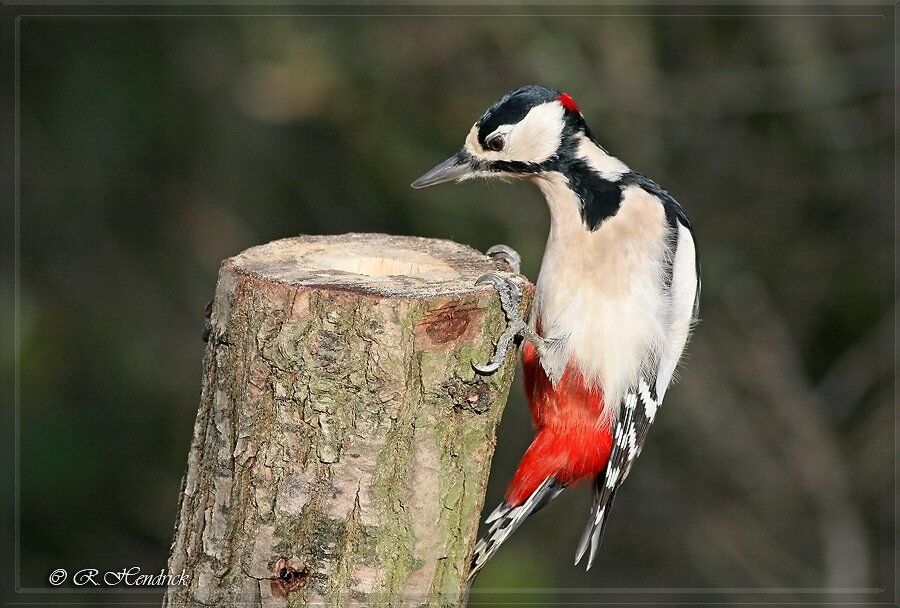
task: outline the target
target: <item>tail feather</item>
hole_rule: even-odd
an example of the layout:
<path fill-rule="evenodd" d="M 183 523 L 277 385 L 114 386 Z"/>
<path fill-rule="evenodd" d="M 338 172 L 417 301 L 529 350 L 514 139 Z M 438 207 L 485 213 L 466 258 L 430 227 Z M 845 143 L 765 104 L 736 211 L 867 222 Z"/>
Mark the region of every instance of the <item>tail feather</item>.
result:
<path fill-rule="evenodd" d="M 586 570 L 591 568 L 602 538 L 616 491 L 605 486 L 604 481 L 604 476 L 600 475 L 594 481 L 594 499 L 590 518 L 581 537 L 576 554 L 575 565 L 578 565 L 590 546 Z"/>
<path fill-rule="evenodd" d="M 510 509 L 506 502 L 502 503 L 486 518 L 485 523 L 489 524 L 503 516 L 508 513 Z"/>
<path fill-rule="evenodd" d="M 512 506 L 505 502 L 500 504 L 486 519 L 486 523 L 492 524 L 486 535 L 479 540 L 474 549 L 468 579 L 471 582 L 480 570 L 506 540 L 521 524 L 527 517 L 541 509 L 555 498 L 565 489 L 565 485 L 555 481 L 553 477 L 547 477 L 533 493 L 521 504 L 517 506 Z"/>

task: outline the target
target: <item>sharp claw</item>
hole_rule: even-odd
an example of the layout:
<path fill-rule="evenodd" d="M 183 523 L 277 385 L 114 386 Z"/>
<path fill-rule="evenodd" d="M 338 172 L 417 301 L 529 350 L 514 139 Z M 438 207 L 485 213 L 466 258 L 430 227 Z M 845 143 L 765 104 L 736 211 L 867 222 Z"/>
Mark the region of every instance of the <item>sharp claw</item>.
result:
<path fill-rule="evenodd" d="M 507 282 L 504 278 L 500 276 L 495 273 L 489 273 L 482 275 L 476 280 L 476 284 L 483 284 L 489 282 L 494 283 L 498 288 L 502 288 L 506 286 Z"/>
<path fill-rule="evenodd" d="M 472 362 L 472 366 L 475 371 L 483 375 L 491 375 L 497 371 L 500 367 L 502 365 L 502 361 L 493 361 L 493 360 L 483 365 Z"/>
<path fill-rule="evenodd" d="M 493 283 L 498 295 L 503 310 L 508 322 L 507 327 L 498 340 L 492 357 L 486 364 L 472 364 L 476 371 L 483 374 L 491 374 L 497 371 L 505 361 L 508 349 L 515 337 L 526 330 L 527 325 L 522 319 L 519 312 L 519 304 L 521 296 L 521 292 L 517 284 L 493 273 L 488 273 L 478 278 L 475 284 Z"/>
<path fill-rule="evenodd" d="M 521 265 L 521 256 L 513 249 L 507 245 L 499 244 L 493 246 L 486 251 L 486 254 L 495 260 L 495 262 L 499 259 L 505 263 L 515 274 L 519 274 Z"/>
<path fill-rule="evenodd" d="M 486 375 L 490 375 L 496 372 L 505 362 L 508 349 L 516 334 L 514 329 L 510 325 L 498 341 L 491 359 L 486 364 L 477 364 L 473 362 L 472 365 L 476 372 Z"/>
<path fill-rule="evenodd" d="M 499 253 L 509 254 L 516 257 L 519 257 L 516 251 L 510 247 L 504 244 L 496 244 L 488 249 L 485 255 L 492 256 Z"/>
<path fill-rule="evenodd" d="M 484 364 L 473 364 L 473 368 L 480 373 L 487 374 L 492 374 L 498 370 L 505 362 L 509 347 L 518 333 L 518 329 L 517 324 L 511 323 L 500 337 L 497 342 L 494 353 L 490 360 Z"/>

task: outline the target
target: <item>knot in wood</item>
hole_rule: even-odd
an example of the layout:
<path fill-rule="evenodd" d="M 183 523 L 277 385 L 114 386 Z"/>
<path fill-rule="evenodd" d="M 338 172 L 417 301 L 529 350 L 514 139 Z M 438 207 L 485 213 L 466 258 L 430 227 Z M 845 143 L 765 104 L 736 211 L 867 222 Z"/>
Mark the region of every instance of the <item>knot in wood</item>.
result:
<path fill-rule="evenodd" d="M 491 392 L 489 388 L 484 381 L 479 379 L 472 383 L 468 383 L 458 379 L 453 379 L 445 382 L 443 386 L 454 402 L 454 408 L 458 410 L 469 411 L 479 414 L 483 414 L 489 410 L 493 400 Z"/>
<path fill-rule="evenodd" d="M 419 324 L 419 331 L 423 331 L 427 337 L 427 344 L 436 345 L 446 345 L 460 341 L 461 338 L 472 339 L 478 330 L 477 320 L 483 316 L 483 311 L 473 302 L 463 302 L 458 301 L 448 303 L 424 315 Z"/>
<path fill-rule="evenodd" d="M 274 596 L 279 597 L 286 597 L 290 591 L 298 590 L 306 586 L 310 573 L 310 568 L 306 566 L 299 567 L 284 558 L 280 558 L 276 564 L 274 570 L 274 575 L 271 579 L 270 587 Z"/>

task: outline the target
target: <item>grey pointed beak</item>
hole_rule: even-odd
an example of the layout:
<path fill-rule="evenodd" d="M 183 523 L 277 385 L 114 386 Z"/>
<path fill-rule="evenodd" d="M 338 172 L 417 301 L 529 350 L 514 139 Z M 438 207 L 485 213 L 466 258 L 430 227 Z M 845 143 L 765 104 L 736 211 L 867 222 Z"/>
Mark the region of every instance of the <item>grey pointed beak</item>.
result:
<path fill-rule="evenodd" d="M 411 185 L 412 188 L 422 188 L 453 180 L 460 180 L 471 176 L 475 171 L 472 165 L 472 158 L 470 154 L 463 149 L 445 161 L 435 167 L 414 181 Z"/>

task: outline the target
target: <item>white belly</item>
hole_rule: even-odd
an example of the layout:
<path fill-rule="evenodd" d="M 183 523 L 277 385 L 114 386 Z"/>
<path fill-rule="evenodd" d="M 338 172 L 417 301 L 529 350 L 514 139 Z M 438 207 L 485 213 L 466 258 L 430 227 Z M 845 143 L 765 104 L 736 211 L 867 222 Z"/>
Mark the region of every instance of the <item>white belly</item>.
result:
<path fill-rule="evenodd" d="M 543 336 L 564 341 L 557 355 L 576 367 L 590 384 L 598 385 L 604 393 L 605 414 L 614 416 L 627 389 L 636 386 L 642 371 L 654 373 L 661 352 L 665 352 L 671 305 L 665 282 L 665 268 L 671 257 L 669 227 L 660 201 L 636 185 L 626 189 L 620 209 L 592 232 L 582 223 L 578 201 L 565 185 L 563 176 L 551 175 L 538 181 L 551 209 L 552 225 L 537 285 L 534 320 L 539 321 Z"/>

